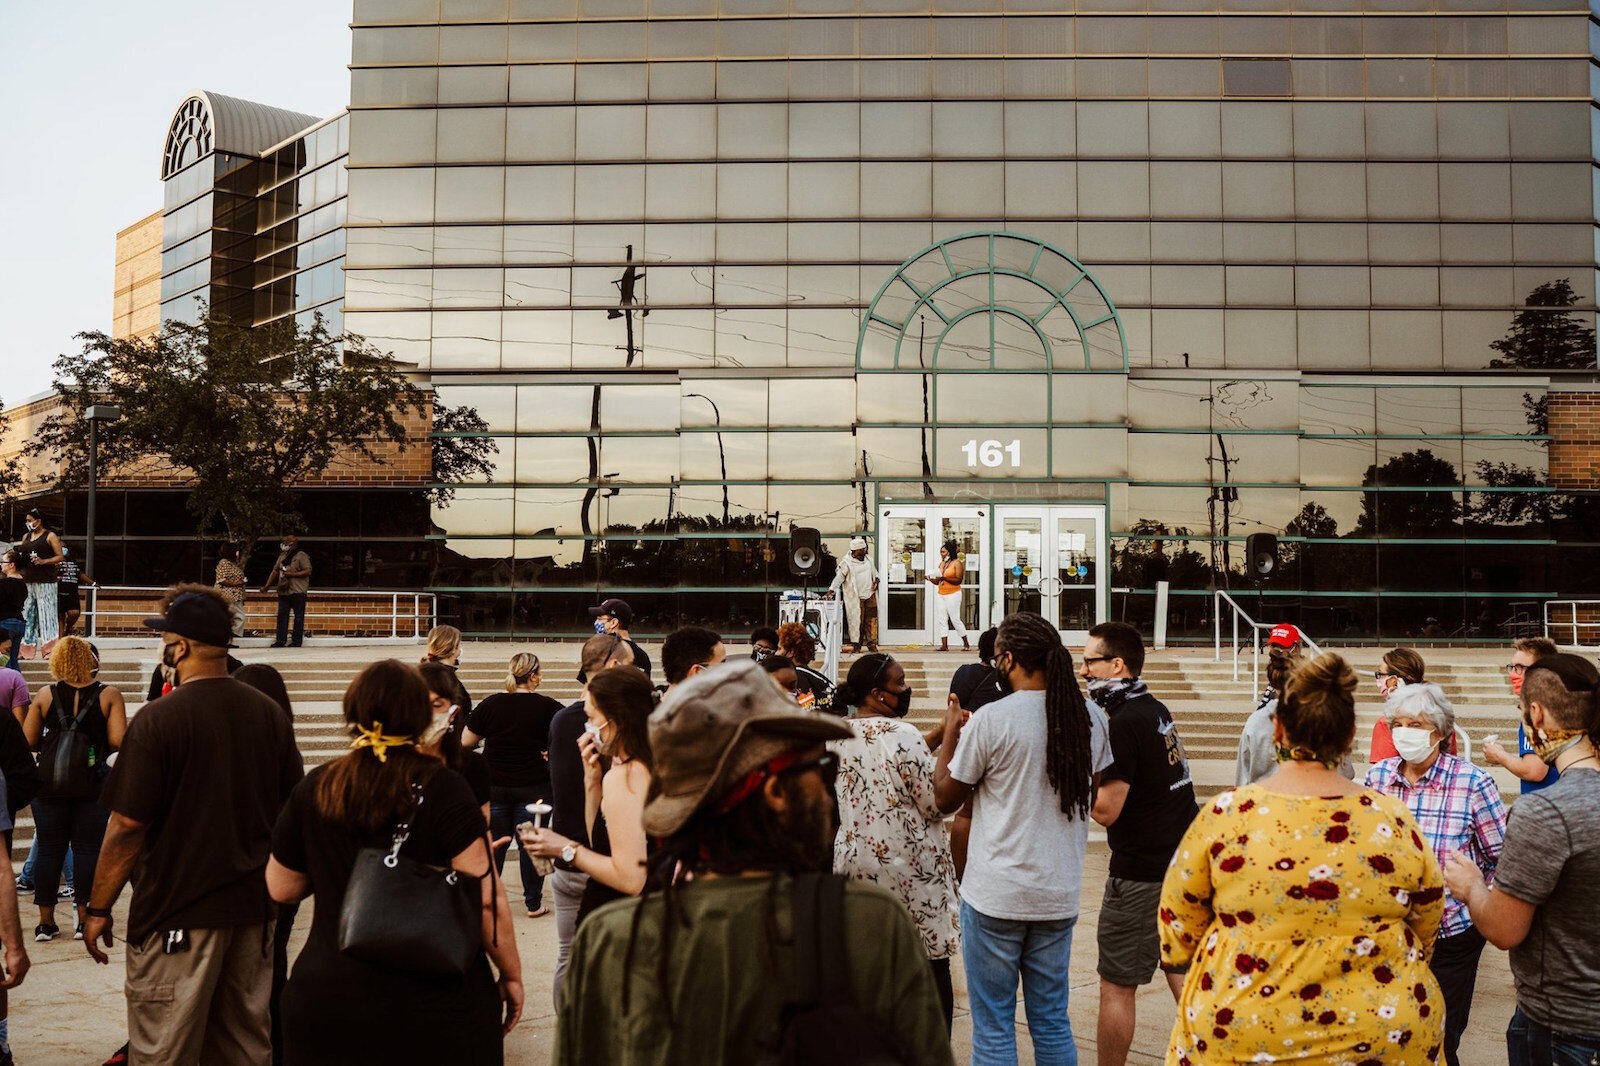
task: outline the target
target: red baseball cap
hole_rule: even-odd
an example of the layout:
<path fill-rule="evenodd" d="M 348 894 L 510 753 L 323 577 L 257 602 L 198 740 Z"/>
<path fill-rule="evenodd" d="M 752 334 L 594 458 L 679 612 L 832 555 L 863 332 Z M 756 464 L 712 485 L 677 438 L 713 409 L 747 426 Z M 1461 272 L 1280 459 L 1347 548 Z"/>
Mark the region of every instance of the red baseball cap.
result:
<path fill-rule="evenodd" d="M 1272 628 L 1269 635 L 1269 645 L 1285 647 L 1293 647 L 1301 643 L 1301 634 L 1297 627 L 1291 624 L 1279 623 Z"/>

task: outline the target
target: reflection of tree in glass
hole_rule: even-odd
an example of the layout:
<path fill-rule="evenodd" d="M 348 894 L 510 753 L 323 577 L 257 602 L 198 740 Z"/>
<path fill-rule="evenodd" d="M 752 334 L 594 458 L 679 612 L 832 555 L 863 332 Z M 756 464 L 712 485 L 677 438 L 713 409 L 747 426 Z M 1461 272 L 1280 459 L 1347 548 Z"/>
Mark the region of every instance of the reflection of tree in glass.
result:
<path fill-rule="evenodd" d="M 1279 548 L 1281 567 L 1286 574 L 1294 575 L 1298 566 L 1298 578 L 1291 578 L 1291 583 L 1297 581 L 1300 587 L 1311 589 L 1321 588 L 1316 581 L 1315 574 L 1317 553 L 1314 546 L 1292 538 L 1329 539 L 1337 537 L 1337 522 L 1324 506 L 1314 501 L 1303 505 L 1298 514 L 1286 524 L 1284 530 L 1285 538 Z"/>
<path fill-rule="evenodd" d="M 488 434 L 489 427 L 474 407 L 464 405 L 452 407 L 436 399 L 433 406 L 432 477 L 435 484 L 428 492 L 430 501 L 440 505 L 448 505 L 455 495 L 455 486 L 473 476 L 492 472 L 494 466 L 489 457 L 499 453 L 499 446 Z"/>
<path fill-rule="evenodd" d="M 1568 279 L 1564 278 L 1537 286 L 1524 301 L 1528 309 L 1514 314 L 1507 336 L 1489 345 L 1505 357 L 1491 360 L 1490 368 L 1593 369 L 1596 365 L 1596 332 L 1571 311 L 1557 311 L 1545 309 L 1571 307 L 1579 301 Z"/>
<path fill-rule="evenodd" d="M 1134 522 L 1128 532 L 1130 539 L 1114 541 L 1112 550 L 1113 584 L 1142 589 L 1153 589 L 1158 581 L 1167 580 L 1175 588 L 1207 588 L 1212 582 L 1212 571 L 1203 554 L 1190 546 L 1192 532 L 1184 527 L 1171 528 L 1155 519 L 1141 518 Z M 1168 551 L 1169 540 L 1176 540 L 1178 544 L 1176 551 Z"/>
<path fill-rule="evenodd" d="M 1395 536 L 1451 533 L 1460 515 L 1461 481 L 1454 466 L 1426 448 L 1399 454 L 1381 465 L 1369 465 L 1363 479 L 1363 485 L 1377 487 L 1427 488 L 1437 486 L 1445 490 L 1432 492 L 1364 492 L 1361 513 L 1352 534 L 1358 536 Z"/>

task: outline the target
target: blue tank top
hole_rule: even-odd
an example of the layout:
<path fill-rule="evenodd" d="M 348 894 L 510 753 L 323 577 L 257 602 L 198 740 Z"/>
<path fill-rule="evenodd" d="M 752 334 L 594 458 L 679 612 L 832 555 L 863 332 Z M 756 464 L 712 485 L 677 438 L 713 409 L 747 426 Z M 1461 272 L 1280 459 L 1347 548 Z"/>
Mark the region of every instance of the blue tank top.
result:
<path fill-rule="evenodd" d="M 1550 766 L 1545 778 L 1539 782 L 1530 782 L 1522 779 L 1520 785 L 1521 793 L 1525 794 L 1543 789 L 1554 783 L 1559 777 L 1559 773 L 1554 766 Z M 1525 727 L 1519 724 L 1518 733 L 1518 739 L 1519 755 L 1525 756 L 1535 753 L 1526 736 Z"/>

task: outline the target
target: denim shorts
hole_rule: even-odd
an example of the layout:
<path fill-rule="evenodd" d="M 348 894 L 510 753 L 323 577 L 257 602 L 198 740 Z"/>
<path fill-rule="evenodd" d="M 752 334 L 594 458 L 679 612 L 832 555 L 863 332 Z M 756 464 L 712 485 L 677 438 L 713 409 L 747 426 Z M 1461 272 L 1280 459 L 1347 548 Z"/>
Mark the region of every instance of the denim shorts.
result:
<path fill-rule="evenodd" d="M 1125 987 L 1136 987 L 1149 983 L 1158 969 L 1160 961 L 1158 919 L 1162 883 L 1135 881 L 1112 877 L 1106 883 L 1097 929 L 1098 957 L 1097 971 L 1100 977 L 1113 984 Z"/>

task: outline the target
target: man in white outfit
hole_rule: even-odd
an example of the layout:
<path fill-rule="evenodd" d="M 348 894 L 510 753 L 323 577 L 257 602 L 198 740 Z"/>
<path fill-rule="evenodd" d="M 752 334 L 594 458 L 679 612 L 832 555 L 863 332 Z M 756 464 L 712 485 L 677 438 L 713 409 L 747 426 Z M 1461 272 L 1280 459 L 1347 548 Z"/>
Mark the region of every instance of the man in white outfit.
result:
<path fill-rule="evenodd" d="M 857 536 L 851 539 L 849 555 L 840 561 L 835 577 L 825 596 L 832 597 L 836 592 L 841 595 L 846 617 L 848 633 L 853 637 L 852 653 L 859 653 L 864 642 L 871 653 L 877 651 L 878 605 L 876 596 L 879 580 L 868 552 L 868 543 L 864 537 Z"/>

